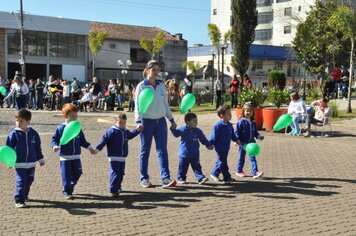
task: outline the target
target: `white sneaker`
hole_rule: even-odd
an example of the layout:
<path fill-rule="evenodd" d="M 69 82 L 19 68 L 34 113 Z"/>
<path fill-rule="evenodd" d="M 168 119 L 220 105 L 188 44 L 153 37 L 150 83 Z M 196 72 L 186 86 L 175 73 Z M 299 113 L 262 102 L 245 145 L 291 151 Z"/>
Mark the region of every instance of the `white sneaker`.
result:
<path fill-rule="evenodd" d="M 184 180 L 178 180 L 176 181 L 180 184 L 185 184 L 188 183 Z"/>
<path fill-rule="evenodd" d="M 217 176 L 210 174 L 210 177 L 216 182 L 218 182 L 222 180 Z"/>
<path fill-rule="evenodd" d="M 153 186 L 152 185 L 150 181 L 148 180 L 150 179 L 145 179 L 141 180 L 141 186 L 145 188 L 149 188 Z"/>
<path fill-rule="evenodd" d="M 245 173 L 243 172 L 236 172 L 236 174 L 237 176 L 242 178 L 245 177 Z"/>
<path fill-rule="evenodd" d="M 256 175 L 253 176 L 253 179 L 256 179 L 262 177 L 264 173 L 262 172 L 257 172 Z"/>
<path fill-rule="evenodd" d="M 26 206 L 26 204 L 24 203 L 15 203 L 15 207 L 18 208 L 25 208 Z"/>

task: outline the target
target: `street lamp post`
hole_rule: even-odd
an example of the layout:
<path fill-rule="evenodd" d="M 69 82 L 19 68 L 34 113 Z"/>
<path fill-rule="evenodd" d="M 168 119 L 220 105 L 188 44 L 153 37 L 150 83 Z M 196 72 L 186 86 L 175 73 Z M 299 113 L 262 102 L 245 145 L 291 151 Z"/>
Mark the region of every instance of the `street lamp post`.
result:
<path fill-rule="evenodd" d="M 305 102 L 306 98 L 306 64 L 307 63 L 303 62 L 304 73 L 303 84 L 303 99 Z"/>
<path fill-rule="evenodd" d="M 212 95 L 212 106 L 214 103 L 214 63 L 215 55 L 216 55 L 214 51 L 213 50 L 211 51 L 212 59 L 211 71 L 212 85 L 211 93 Z"/>
<path fill-rule="evenodd" d="M 221 46 L 222 54 L 222 81 L 221 79 L 222 87 L 222 103 L 220 104 L 224 104 L 225 87 L 224 76 L 225 78 L 224 73 L 224 58 L 225 50 L 227 49 L 227 45 L 225 44 Z"/>
<path fill-rule="evenodd" d="M 127 75 L 129 70 L 129 66 L 133 65 L 132 64 L 132 61 L 131 60 L 127 60 L 123 62 L 122 60 L 118 60 L 119 69 L 120 67 L 121 69 L 121 73 L 123 76 L 124 81 L 126 84 L 126 75 Z"/>
<path fill-rule="evenodd" d="M 25 58 L 24 41 L 23 31 L 24 27 L 23 10 L 23 5 L 22 0 L 20 0 L 20 31 L 21 55 L 20 54 L 21 58 L 19 61 L 19 65 L 20 63 L 21 69 L 22 77 L 26 77 L 25 64 Z"/>

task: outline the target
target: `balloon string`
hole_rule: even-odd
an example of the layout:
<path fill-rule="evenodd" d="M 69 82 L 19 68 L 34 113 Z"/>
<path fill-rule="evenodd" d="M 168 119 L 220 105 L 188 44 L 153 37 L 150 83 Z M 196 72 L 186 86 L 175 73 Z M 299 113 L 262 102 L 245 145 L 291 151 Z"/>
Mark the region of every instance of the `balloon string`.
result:
<path fill-rule="evenodd" d="M 269 135 L 272 133 L 273 133 L 274 130 L 271 131 L 266 134 Z"/>

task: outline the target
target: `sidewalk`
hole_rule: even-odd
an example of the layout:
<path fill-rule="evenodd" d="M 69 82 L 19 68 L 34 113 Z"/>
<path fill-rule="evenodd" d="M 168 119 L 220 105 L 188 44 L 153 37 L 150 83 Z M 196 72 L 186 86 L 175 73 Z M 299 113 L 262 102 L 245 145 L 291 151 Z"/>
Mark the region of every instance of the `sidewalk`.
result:
<path fill-rule="evenodd" d="M 265 140 L 257 143 L 261 146 L 261 155 L 257 157 L 260 170 L 265 172 L 264 178 L 256 180 L 251 178 L 248 157 L 245 166 L 246 178 L 238 178 L 234 173 L 237 157 L 237 148 L 232 144 L 229 159 L 230 170 L 237 182 L 227 185 L 210 180 L 206 185 L 196 185 L 193 173 L 189 169 L 187 185 L 179 185 L 173 189 L 162 189 L 159 185 L 159 170 L 153 143 L 149 171 L 151 181 L 157 188 L 143 189 L 139 182 L 139 136 L 129 143 L 130 149 L 123 185 L 124 192 L 117 200 L 110 197 L 108 189 L 108 162 L 105 156 L 106 150 L 92 157 L 87 150 L 82 150 L 83 174 L 74 192 L 76 199 L 67 202 L 61 195 L 61 183 L 58 157 L 51 151 L 50 140 L 56 126 L 63 121 L 59 113 L 45 112 L 33 112 L 32 126 L 41 133 L 43 151 L 47 162 L 45 166 L 36 168 L 36 177 L 30 193 L 29 208 L 16 209 L 13 202 L 14 180 L 14 171 L 0 164 L 0 187 L 1 191 L 0 206 L 1 216 L 0 235 L 55 235 L 59 234 L 74 235 L 257 235 L 356 235 L 356 181 L 355 174 L 356 126 L 346 122 L 341 125 L 334 124 L 335 136 L 326 138 L 314 138 L 294 137 L 280 134 L 260 132 L 265 135 Z M 98 115 L 94 116 L 90 113 L 79 113 L 79 119 L 88 140 L 93 146 L 97 145 L 106 129 L 112 125 L 97 122 Z M 0 110 L 0 145 L 4 144 L 7 133 L 14 127 L 14 111 Z M 168 147 L 172 179 L 176 176 L 178 161 L 177 153 L 179 140 L 169 134 Z M 204 172 L 208 177 L 215 161 L 215 154 L 201 145 L 201 164 Z M 218 119 L 215 113 L 208 115 L 199 115 L 199 125 L 208 137 L 213 125 Z M 133 122 L 133 114 L 128 112 L 128 123 Z M 183 124 L 184 119 L 180 116 L 179 125 Z"/>

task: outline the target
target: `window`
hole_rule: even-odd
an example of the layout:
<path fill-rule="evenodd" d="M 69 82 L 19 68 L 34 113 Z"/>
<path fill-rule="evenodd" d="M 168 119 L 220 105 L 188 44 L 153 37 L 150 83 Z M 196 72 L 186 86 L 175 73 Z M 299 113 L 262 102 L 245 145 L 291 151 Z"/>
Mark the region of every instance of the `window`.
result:
<path fill-rule="evenodd" d="M 301 8 L 303 7 L 299 6 L 298 7 L 298 11 L 301 11 Z"/>
<path fill-rule="evenodd" d="M 255 39 L 256 41 L 263 40 L 270 40 L 272 37 L 272 29 L 265 29 L 263 30 L 256 30 L 255 33 Z"/>
<path fill-rule="evenodd" d="M 131 48 L 130 51 L 130 59 L 131 59 L 133 63 L 144 63 L 150 60 L 150 56 L 145 50 L 136 48 Z"/>
<path fill-rule="evenodd" d="M 291 47 L 291 44 L 283 44 L 283 47 Z"/>
<path fill-rule="evenodd" d="M 284 16 L 291 16 L 292 14 L 292 8 L 290 7 L 286 8 L 284 10 Z"/>
<path fill-rule="evenodd" d="M 217 15 L 217 9 L 215 9 L 217 8 L 213 9 L 213 15 Z"/>
<path fill-rule="evenodd" d="M 272 5 L 272 0 L 257 0 L 256 3 L 256 5 L 257 7 L 270 6 Z"/>
<path fill-rule="evenodd" d="M 291 34 L 291 26 L 284 26 L 284 34 Z"/>
<path fill-rule="evenodd" d="M 258 13 L 257 22 L 259 24 L 269 23 L 273 21 L 273 12 L 264 12 L 262 13 Z"/>
<path fill-rule="evenodd" d="M 46 56 L 47 50 L 47 35 L 45 32 L 33 31 L 25 30 L 24 32 L 25 50 L 25 55 L 30 56 Z M 20 42 L 20 34 L 19 30 L 14 30 L 10 29 L 7 31 L 8 49 L 8 54 L 10 54 L 19 55 L 21 51 Z"/>
<path fill-rule="evenodd" d="M 275 69 L 279 70 L 283 70 L 283 61 L 275 61 Z"/>
<path fill-rule="evenodd" d="M 292 0 L 277 0 L 277 3 L 279 3 L 291 1 Z"/>
<path fill-rule="evenodd" d="M 110 49 L 116 49 L 116 44 L 114 43 L 110 43 Z"/>
<path fill-rule="evenodd" d="M 77 58 L 83 59 L 84 58 L 85 46 L 85 36 L 71 34 L 55 33 L 50 33 L 50 42 L 49 46 L 50 54 L 51 57 Z"/>
<path fill-rule="evenodd" d="M 253 61 L 252 70 L 256 70 L 257 69 L 262 70 L 263 68 L 263 61 L 261 60 L 255 60 Z"/>

